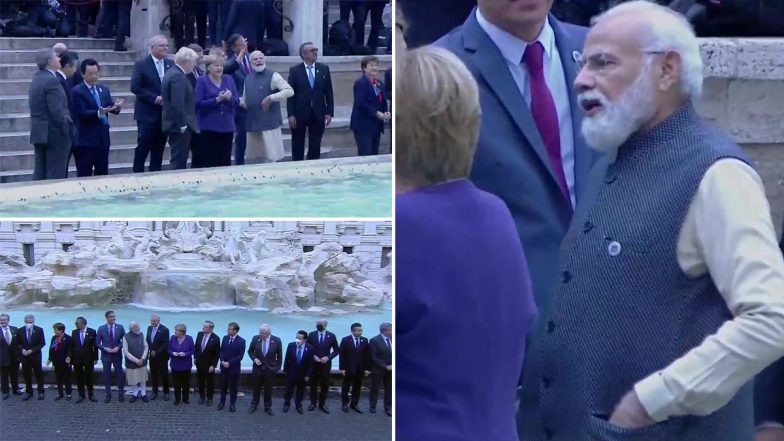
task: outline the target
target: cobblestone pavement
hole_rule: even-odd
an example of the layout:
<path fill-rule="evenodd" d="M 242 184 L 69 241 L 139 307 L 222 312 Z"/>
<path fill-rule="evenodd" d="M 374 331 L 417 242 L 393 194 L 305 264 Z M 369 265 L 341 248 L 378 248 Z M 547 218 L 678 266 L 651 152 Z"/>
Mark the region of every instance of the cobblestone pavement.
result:
<path fill-rule="evenodd" d="M 113 391 L 111 403 L 104 404 L 104 389 L 96 389 L 97 404 L 86 400 L 78 405 L 74 402 L 78 395 L 74 389 L 73 401 L 62 400 L 55 402 L 56 390 L 47 387 L 45 401 L 39 401 L 36 393 L 30 401 L 22 401 L 23 396 L 12 395 L 8 401 L 0 400 L 0 441 L 123 441 L 127 440 L 140 441 L 156 440 L 177 441 L 223 440 L 338 441 L 383 441 L 392 439 L 392 419 L 383 412 L 383 402 L 379 403 L 378 414 L 368 413 L 367 390 L 363 390 L 359 408 L 364 414 L 342 412 L 339 393 L 333 389 L 326 404 L 331 413 L 327 415 L 317 409 L 311 413 L 307 409 L 309 402 L 307 388 L 303 415 L 298 414 L 293 405 L 288 413 L 282 413 L 283 389 L 276 389 L 273 398 L 273 417 L 263 413 L 263 403 L 253 415 L 247 413 L 251 399 L 248 393 L 238 398 L 236 413 L 230 413 L 228 403 L 222 411 L 216 410 L 219 393 L 210 407 L 198 404 L 198 394 L 190 393 L 190 405 L 173 406 L 173 393 L 169 402 L 164 402 L 160 393 L 157 400 L 146 403 L 141 401 L 120 403 L 117 398 L 117 391 Z"/>

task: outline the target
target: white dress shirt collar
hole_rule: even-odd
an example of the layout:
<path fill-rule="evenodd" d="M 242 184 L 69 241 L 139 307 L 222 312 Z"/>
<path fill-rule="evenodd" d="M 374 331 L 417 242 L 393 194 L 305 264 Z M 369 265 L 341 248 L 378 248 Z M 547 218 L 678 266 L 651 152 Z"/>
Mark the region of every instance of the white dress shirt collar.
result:
<path fill-rule="evenodd" d="M 481 28 L 484 30 L 499 49 L 503 57 L 513 64 L 519 65 L 522 61 L 523 55 L 527 46 L 529 43 L 505 31 L 499 27 L 491 23 L 484 17 L 478 8 L 476 14 L 477 20 Z M 555 41 L 554 32 L 549 22 L 549 16 L 546 20 L 542 29 L 535 41 L 539 41 L 543 45 L 547 59 L 549 60 L 554 49 L 554 45 Z"/>

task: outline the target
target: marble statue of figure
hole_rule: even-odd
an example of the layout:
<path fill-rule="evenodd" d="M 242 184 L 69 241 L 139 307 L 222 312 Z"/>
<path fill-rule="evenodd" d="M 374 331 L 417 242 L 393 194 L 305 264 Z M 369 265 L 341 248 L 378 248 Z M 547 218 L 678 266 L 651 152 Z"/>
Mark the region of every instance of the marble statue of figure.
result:
<path fill-rule="evenodd" d="M 157 245 L 157 241 L 154 241 L 148 231 L 142 238 L 136 246 L 134 250 L 133 258 L 141 258 L 147 256 L 149 256 L 153 254 L 151 250 L 152 247 Z"/>
<path fill-rule="evenodd" d="M 237 228 L 229 230 L 226 243 L 224 247 L 224 256 L 228 257 L 232 264 L 236 264 L 243 261 L 243 255 L 246 255 L 245 249 L 245 245 L 242 241 L 241 231 Z"/>
<path fill-rule="evenodd" d="M 267 231 L 262 230 L 255 236 L 246 235 L 245 238 L 253 237 L 249 247 L 250 249 L 247 254 L 251 263 L 255 263 L 262 259 L 262 258 L 265 253 L 270 251 L 267 241 Z M 245 247 L 248 248 L 247 244 Z"/>

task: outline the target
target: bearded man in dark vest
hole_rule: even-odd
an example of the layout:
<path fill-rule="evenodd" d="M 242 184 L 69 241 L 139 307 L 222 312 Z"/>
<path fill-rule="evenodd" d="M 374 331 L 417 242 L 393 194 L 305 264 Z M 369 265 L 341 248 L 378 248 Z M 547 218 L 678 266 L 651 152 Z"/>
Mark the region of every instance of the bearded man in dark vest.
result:
<path fill-rule="evenodd" d="M 751 379 L 784 353 L 784 268 L 761 179 L 744 151 L 728 136 L 698 115 L 692 102 L 701 95 L 703 67 L 698 40 L 685 18 L 655 3 L 632 1 L 615 7 L 599 17 L 587 37 L 575 83 L 585 113 L 581 130 L 588 144 L 606 154 L 591 173 L 582 205 L 578 205 L 570 228 L 560 248 L 550 304 L 540 310 L 539 322 L 526 358 L 522 389 L 537 397 L 536 403 L 520 402 L 520 440 L 752 441 L 754 432 Z"/>

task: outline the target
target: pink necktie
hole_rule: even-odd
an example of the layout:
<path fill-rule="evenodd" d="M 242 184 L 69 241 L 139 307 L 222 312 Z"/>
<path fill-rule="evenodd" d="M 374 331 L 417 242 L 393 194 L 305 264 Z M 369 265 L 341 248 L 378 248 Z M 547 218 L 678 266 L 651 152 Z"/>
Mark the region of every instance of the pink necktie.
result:
<path fill-rule="evenodd" d="M 534 120 L 546 147 L 551 164 L 558 184 L 563 195 L 570 201 L 561 155 L 560 140 L 560 129 L 556 107 L 544 76 L 543 63 L 544 48 L 540 42 L 536 42 L 527 46 L 523 57 L 530 75 L 531 101 L 531 109 Z"/>

